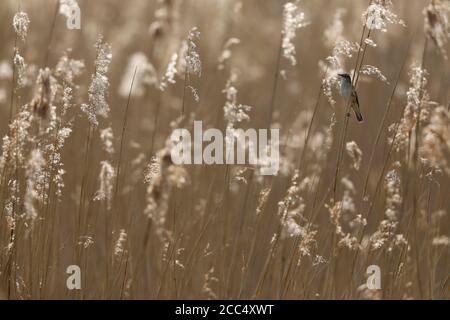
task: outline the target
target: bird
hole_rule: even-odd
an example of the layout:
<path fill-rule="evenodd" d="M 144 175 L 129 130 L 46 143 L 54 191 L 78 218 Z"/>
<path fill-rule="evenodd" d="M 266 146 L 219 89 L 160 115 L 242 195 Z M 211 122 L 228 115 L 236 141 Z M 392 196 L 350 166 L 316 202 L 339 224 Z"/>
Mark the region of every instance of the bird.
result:
<path fill-rule="evenodd" d="M 351 102 L 350 100 L 351 106 L 352 108 L 355 113 L 356 117 L 359 122 L 363 121 L 362 113 L 361 115 L 358 97 L 357 93 L 354 87 L 353 87 L 351 78 L 349 74 L 345 73 L 341 73 L 337 75 L 339 75 L 341 79 L 340 88 L 340 92 L 341 96 L 347 99 L 351 97 Z"/>

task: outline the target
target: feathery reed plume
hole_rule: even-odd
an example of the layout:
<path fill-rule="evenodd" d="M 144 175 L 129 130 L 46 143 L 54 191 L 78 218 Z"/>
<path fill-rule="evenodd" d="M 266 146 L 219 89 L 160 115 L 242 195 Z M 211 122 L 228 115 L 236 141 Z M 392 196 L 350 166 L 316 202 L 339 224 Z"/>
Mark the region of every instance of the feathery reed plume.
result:
<path fill-rule="evenodd" d="M 50 163 L 49 167 L 51 170 L 49 171 L 55 175 L 49 179 L 53 179 L 53 184 L 54 182 L 56 189 L 55 194 L 59 200 L 62 195 L 62 190 L 65 186 L 63 176 L 67 171 L 63 168 L 63 164 L 61 158 L 61 153 L 63 149 L 65 142 L 72 133 L 71 123 L 67 126 L 59 129 L 56 134 L 56 143 L 53 145 L 48 145 L 47 148 L 50 153 L 49 157 Z"/>
<path fill-rule="evenodd" d="M 170 154 L 170 142 L 168 142 L 168 146 L 158 151 L 156 155 L 151 160 L 145 172 L 144 181 L 147 185 L 146 194 L 146 206 L 143 213 L 152 220 L 156 227 L 156 234 L 159 236 L 164 236 L 168 230 L 165 227 L 170 194 L 173 188 L 182 188 L 190 183 L 190 178 L 188 172 L 183 167 L 173 164 Z"/>
<path fill-rule="evenodd" d="M 299 179 L 298 173 L 296 173 L 291 180 L 291 184 L 283 200 L 278 203 L 278 215 L 280 216 L 280 220 L 283 227 L 282 232 L 282 237 L 292 237 L 297 236 L 301 234 L 301 229 L 300 225 L 296 222 L 295 218 L 299 219 L 303 213 L 305 209 L 304 201 L 302 197 L 299 196 L 300 190 L 299 183 L 298 179 Z"/>
<path fill-rule="evenodd" d="M 356 208 L 353 197 L 356 193 L 355 186 L 349 177 L 344 177 L 340 180 L 344 188 L 343 195 L 341 201 L 334 202 L 330 203 L 333 205 L 326 205 L 330 214 L 330 220 L 335 229 L 334 231 L 337 238 L 337 246 L 347 248 L 350 250 L 356 250 L 361 249 L 361 245 L 356 235 L 358 228 L 363 227 L 368 223 L 360 214 L 356 214 Z"/>
<path fill-rule="evenodd" d="M 428 38 L 432 40 L 442 56 L 447 60 L 447 55 L 445 47 L 450 37 L 450 3 L 447 1 L 436 0 L 432 0 L 428 6 L 423 11 L 425 19 L 424 23 L 425 33 Z"/>
<path fill-rule="evenodd" d="M 187 73 L 188 77 L 195 75 L 199 77 L 201 76 L 202 68 L 200 57 L 199 55 L 196 41 L 200 38 L 200 33 L 196 26 L 189 31 L 187 39 L 184 45 L 185 45 L 184 49 L 185 53 L 183 62 L 181 65 L 181 70 L 183 70 Z"/>
<path fill-rule="evenodd" d="M 178 54 L 174 53 L 171 57 L 169 62 L 165 73 L 160 83 L 159 87 L 161 91 L 165 91 L 169 84 L 175 84 L 176 82 L 176 76 L 178 72 L 177 68 Z"/>
<path fill-rule="evenodd" d="M 372 250 L 384 248 L 389 252 L 398 246 L 403 246 L 407 245 L 407 242 L 403 235 L 396 233 L 399 221 L 399 211 L 402 201 L 400 188 L 401 184 L 397 169 L 400 163 L 394 163 L 394 168 L 386 174 L 385 185 L 387 195 L 386 198 L 386 209 L 385 214 L 387 218 L 381 221 L 377 230 L 370 238 L 370 243 Z"/>
<path fill-rule="evenodd" d="M 114 181 L 116 174 L 114 167 L 107 161 L 101 161 L 100 163 L 101 167 L 98 180 L 99 180 L 99 188 L 94 196 L 94 200 L 99 201 L 106 201 L 107 209 L 110 211 L 113 197 L 113 191 Z"/>
<path fill-rule="evenodd" d="M 309 257 L 314 258 L 313 252 L 315 247 L 316 241 L 317 230 L 315 230 L 311 224 L 303 215 L 305 211 L 305 201 L 301 194 L 308 186 L 308 180 L 299 181 L 300 177 L 297 169 L 292 178 L 288 189 L 285 196 L 278 204 L 278 214 L 281 226 L 281 239 L 292 238 L 296 238 L 297 248 L 299 255 L 297 262 L 299 266 L 303 257 Z"/>
<path fill-rule="evenodd" d="M 443 170 L 448 174 L 450 174 L 450 112 L 443 106 L 438 106 L 432 110 L 427 124 L 422 128 L 422 143 L 420 151 L 420 155 L 424 163 L 436 170 Z"/>
<path fill-rule="evenodd" d="M 62 78 L 64 82 L 72 87 L 75 87 L 74 81 L 77 77 L 81 75 L 85 68 L 85 65 L 83 61 L 70 58 L 68 53 L 71 51 L 66 51 L 63 55 L 59 60 L 56 66 L 55 71 L 55 75 Z"/>
<path fill-rule="evenodd" d="M 16 33 L 21 39 L 23 41 L 25 41 L 27 34 L 30 22 L 28 15 L 24 12 L 19 12 L 14 15 L 13 22 L 13 26 Z"/>
<path fill-rule="evenodd" d="M 67 113 L 74 105 L 74 95 L 79 86 L 74 83 L 75 79 L 81 75 L 85 69 L 85 65 L 83 61 L 70 58 L 69 57 L 70 50 L 65 52 L 58 62 L 55 69 L 55 75 L 63 85 L 63 91 L 61 117 L 64 117 Z"/>
<path fill-rule="evenodd" d="M 24 87 L 26 82 L 25 77 L 27 76 L 25 75 L 27 64 L 26 66 L 24 58 L 20 55 L 19 50 L 18 48 L 15 48 L 13 60 L 13 64 L 16 71 L 17 69 L 17 84 L 19 88 Z"/>
<path fill-rule="evenodd" d="M 352 161 L 352 165 L 351 165 L 357 172 L 360 168 L 363 154 L 362 153 L 355 141 L 351 141 L 346 143 L 346 147 L 347 153 L 351 159 Z"/>
<path fill-rule="evenodd" d="M 344 28 L 344 24 L 342 20 L 345 15 L 347 14 L 347 10 L 342 8 L 338 8 L 334 14 L 332 23 L 325 29 L 324 34 L 325 43 L 328 47 L 333 48 L 335 44 L 345 40 L 343 36 Z"/>
<path fill-rule="evenodd" d="M 296 55 L 296 50 L 293 41 L 295 38 L 297 29 L 303 28 L 309 24 L 306 20 L 305 15 L 298 7 L 300 0 L 295 1 L 297 2 L 289 2 L 284 5 L 283 14 L 282 42 L 283 56 L 289 61 L 292 66 L 295 66 L 297 62 L 295 55 Z"/>
<path fill-rule="evenodd" d="M 282 30 L 280 36 L 280 42 L 276 59 L 272 89 L 267 120 L 267 127 L 270 127 L 273 119 L 279 79 L 280 75 L 286 78 L 286 71 L 280 69 L 281 65 L 281 61 L 283 56 L 289 61 L 292 66 L 296 64 L 295 52 L 296 54 L 295 46 L 292 42 L 295 37 L 296 31 L 299 28 L 303 27 L 308 24 L 305 22 L 304 13 L 299 10 L 298 7 L 300 0 L 296 0 L 296 2 L 289 2 L 284 5 L 283 12 L 283 21 Z"/>
<path fill-rule="evenodd" d="M 137 97 L 142 97 L 145 91 L 146 87 L 154 86 L 158 86 L 158 80 L 155 68 L 148 60 L 146 55 L 141 52 L 136 52 L 129 57 L 127 66 L 119 87 L 119 94 L 123 97 L 128 97 L 130 90 L 131 84 L 133 81 L 133 77 L 135 77 L 134 82 L 133 89 L 130 96 Z M 135 76 L 136 65 L 138 69 Z"/>
<path fill-rule="evenodd" d="M 224 45 L 221 53 L 218 59 L 218 64 L 217 69 L 221 70 L 225 69 L 225 63 L 230 59 L 232 54 L 231 49 L 234 46 L 239 44 L 240 40 L 237 38 L 231 38 L 226 41 Z"/>
<path fill-rule="evenodd" d="M 30 21 L 27 14 L 20 11 L 14 15 L 13 20 L 13 26 L 15 33 L 14 45 L 12 59 L 13 68 L 12 71 L 12 83 L 10 95 L 10 99 L 9 122 L 12 118 L 14 113 L 15 106 L 14 105 L 14 100 L 17 88 L 24 87 L 24 75 L 26 68 L 24 58 L 20 55 L 18 45 L 18 41 L 19 37 L 22 41 L 25 41 Z M 20 2 L 19 4 L 19 11 L 20 9 Z"/>
<path fill-rule="evenodd" d="M 392 11 L 393 5 L 391 0 L 373 0 L 369 6 L 363 14 L 363 18 L 365 19 L 365 24 L 369 30 L 379 30 L 383 32 L 387 32 L 387 24 L 398 24 L 404 26 L 406 26 L 402 19 L 401 19 Z"/>
<path fill-rule="evenodd" d="M 119 233 L 119 235 L 114 247 L 114 256 L 119 259 L 123 258 L 122 257 L 126 252 L 125 246 L 126 244 L 127 238 L 127 234 L 125 230 L 123 229 L 121 229 Z"/>
<path fill-rule="evenodd" d="M 113 142 L 114 136 L 113 131 L 111 127 L 107 127 L 109 128 L 102 129 L 100 132 L 100 137 L 102 141 L 104 151 L 111 156 L 114 154 L 114 147 Z"/>
<path fill-rule="evenodd" d="M 97 115 L 101 116 L 105 118 L 108 116 L 110 108 L 106 99 L 107 97 L 107 91 L 109 87 L 109 82 L 107 74 L 112 57 L 111 46 L 103 41 L 103 38 L 100 34 L 95 44 L 96 52 L 95 67 L 95 71 L 92 78 L 88 93 L 88 104 L 81 104 L 81 109 L 87 116 L 91 125 L 96 126 L 98 125 Z"/>
<path fill-rule="evenodd" d="M 218 283 L 219 279 L 218 278 L 214 276 L 214 267 L 212 267 L 205 273 L 204 278 L 204 284 L 202 290 L 205 295 L 209 298 L 207 299 L 218 299 L 217 295 L 212 288 L 213 284 Z"/>
<path fill-rule="evenodd" d="M 28 110 L 28 106 L 25 105 L 9 126 L 10 134 L 3 137 L 2 154 L 0 160 L 0 171 L 5 179 L 5 171 L 7 168 L 13 171 L 22 167 L 25 159 L 25 146 L 30 141 L 29 130 L 31 126 L 32 116 Z"/>
<path fill-rule="evenodd" d="M 226 96 L 226 102 L 223 108 L 224 113 L 224 117 L 227 124 L 227 128 L 231 129 L 235 128 L 236 123 L 251 120 L 247 113 L 251 110 L 251 106 L 239 104 L 237 102 L 237 97 L 238 91 L 235 86 L 236 80 L 237 82 L 238 75 L 236 70 L 232 70 L 229 78 L 227 81 L 226 86 L 223 92 Z"/>
<path fill-rule="evenodd" d="M 427 82 L 427 71 L 422 69 L 419 67 L 413 67 L 410 73 L 410 81 L 409 79 L 410 86 L 406 94 L 407 98 L 407 102 L 397 133 L 395 141 L 395 145 L 397 152 L 401 151 L 406 149 L 410 142 L 410 135 L 412 130 L 416 127 L 417 119 L 419 112 L 419 106 L 425 109 L 428 104 L 429 98 L 428 94 L 425 89 Z M 425 114 L 424 112 L 421 117 Z"/>
<path fill-rule="evenodd" d="M 47 200 L 47 195 L 44 191 L 48 188 L 45 184 L 46 178 L 44 171 L 45 165 L 46 163 L 43 157 L 42 152 L 38 149 L 34 149 L 36 150 L 31 151 L 26 170 L 27 182 L 26 190 L 24 199 L 25 217 L 31 221 L 35 221 L 38 215 L 36 204 L 44 204 Z"/>
<path fill-rule="evenodd" d="M 184 86 L 182 106 L 182 114 L 184 115 L 185 110 L 186 106 L 186 90 L 190 89 L 194 101 L 198 103 L 200 99 L 197 89 L 193 86 L 191 77 L 194 75 L 200 78 L 201 77 L 202 67 L 200 57 L 198 51 L 198 46 L 196 41 L 200 39 L 200 33 L 196 26 L 189 31 L 189 32 L 186 40 L 182 42 L 179 55 L 179 57 L 183 57 L 179 62 L 179 66 L 180 65 L 178 69 L 184 71 Z"/>
<path fill-rule="evenodd" d="M 371 65 L 363 65 L 360 70 L 360 74 L 369 75 L 369 76 L 373 75 L 374 76 L 379 80 L 388 84 L 390 84 L 389 83 L 386 76 L 376 67 Z M 373 44 L 375 43 L 373 42 L 372 42 Z"/>

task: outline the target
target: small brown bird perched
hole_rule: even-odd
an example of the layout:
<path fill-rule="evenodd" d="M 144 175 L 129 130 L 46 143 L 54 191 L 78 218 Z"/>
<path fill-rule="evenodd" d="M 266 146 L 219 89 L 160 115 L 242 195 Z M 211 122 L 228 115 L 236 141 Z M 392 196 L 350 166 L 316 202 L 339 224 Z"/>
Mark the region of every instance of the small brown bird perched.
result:
<path fill-rule="evenodd" d="M 352 108 L 355 113 L 356 117 L 359 122 L 363 121 L 362 113 L 361 115 L 358 97 L 357 93 L 352 84 L 352 81 L 350 75 L 346 73 L 341 73 L 343 74 L 337 74 L 339 75 L 341 79 L 340 92 L 341 96 L 342 96 L 347 99 L 351 96 L 351 102 L 350 100 L 351 106 Z"/>

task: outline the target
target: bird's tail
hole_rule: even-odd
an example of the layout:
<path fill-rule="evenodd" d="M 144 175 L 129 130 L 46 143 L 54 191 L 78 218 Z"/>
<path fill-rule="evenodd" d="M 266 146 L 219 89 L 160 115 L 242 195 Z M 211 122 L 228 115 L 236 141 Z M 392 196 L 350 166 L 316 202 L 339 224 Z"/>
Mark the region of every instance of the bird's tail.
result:
<path fill-rule="evenodd" d="M 358 121 L 361 122 L 363 121 L 363 118 L 361 112 L 355 108 L 355 114 Z"/>
<path fill-rule="evenodd" d="M 356 117 L 359 123 L 363 121 L 363 119 L 362 115 L 360 111 L 358 97 L 356 92 L 354 91 L 353 90 L 352 97 L 352 107 L 355 113 Z"/>

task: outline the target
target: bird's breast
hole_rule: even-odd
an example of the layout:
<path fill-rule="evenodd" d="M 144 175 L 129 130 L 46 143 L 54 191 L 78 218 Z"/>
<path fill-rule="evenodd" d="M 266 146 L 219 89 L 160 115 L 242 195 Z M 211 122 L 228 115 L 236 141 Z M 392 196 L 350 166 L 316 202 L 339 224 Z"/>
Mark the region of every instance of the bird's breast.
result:
<path fill-rule="evenodd" d="M 340 87 L 341 94 L 343 97 L 348 98 L 350 96 L 351 92 L 351 85 L 348 84 L 343 81 L 341 83 L 341 89 Z"/>

